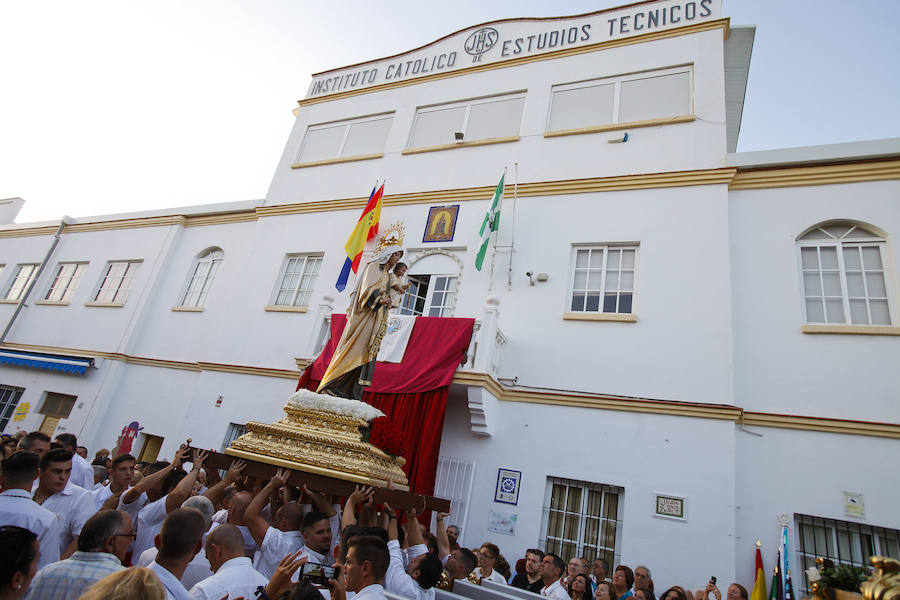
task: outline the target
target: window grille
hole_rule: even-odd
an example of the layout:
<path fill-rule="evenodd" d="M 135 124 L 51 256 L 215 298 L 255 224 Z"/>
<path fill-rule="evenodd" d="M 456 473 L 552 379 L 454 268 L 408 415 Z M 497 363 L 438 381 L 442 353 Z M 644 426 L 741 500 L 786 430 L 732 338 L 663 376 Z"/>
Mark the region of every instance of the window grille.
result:
<path fill-rule="evenodd" d="M 16 407 L 25 389 L 10 386 L 0 385 L 0 431 L 3 431 L 9 422 L 13 415 Z"/>
<path fill-rule="evenodd" d="M 900 531 L 876 526 L 799 514 L 794 514 L 798 540 L 798 553 L 800 557 L 800 568 L 807 593 L 810 593 L 808 581 L 804 570 L 815 566 L 816 557 L 827 558 L 838 564 L 870 568 L 869 557 L 874 556 L 884 556 L 900 559 Z"/>
<path fill-rule="evenodd" d="M 590 562 L 603 557 L 611 565 L 619 563 L 622 505 L 620 501 L 624 490 L 620 487 L 584 481 L 571 480 L 552 476 L 548 477 L 543 508 L 540 546 L 547 552 L 556 554 L 566 561 L 574 557 L 586 557 Z"/>

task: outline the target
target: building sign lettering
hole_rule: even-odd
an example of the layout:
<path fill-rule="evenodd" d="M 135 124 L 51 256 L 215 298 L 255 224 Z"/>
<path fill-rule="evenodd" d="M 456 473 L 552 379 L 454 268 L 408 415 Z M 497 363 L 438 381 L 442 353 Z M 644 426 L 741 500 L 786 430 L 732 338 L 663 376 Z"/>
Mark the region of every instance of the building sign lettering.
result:
<path fill-rule="evenodd" d="M 461 31 L 417 50 L 344 69 L 338 69 L 314 75 L 307 98 L 360 89 L 391 82 L 462 69 L 477 64 L 486 64 L 551 52 L 565 48 L 582 46 L 695 24 L 721 18 L 721 0 L 659 0 L 653 2 L 568 18 L 554 19 L 525 19 L 506 21 Z"/>

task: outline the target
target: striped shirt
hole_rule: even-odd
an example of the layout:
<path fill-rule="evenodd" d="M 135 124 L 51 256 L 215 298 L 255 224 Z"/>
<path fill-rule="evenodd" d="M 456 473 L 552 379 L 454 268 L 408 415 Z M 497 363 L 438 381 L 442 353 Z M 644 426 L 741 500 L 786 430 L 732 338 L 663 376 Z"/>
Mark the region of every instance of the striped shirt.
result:
<path fill-rule="evenodd" d="M 87 588 L 108 575 L 124 569 L 117 557 L 111 554 L 103 552 L 86 552 L 76 551 L 70 558 L 50 564 L 39 571 L 35 577 L 26 596 L 26 600 L 34 599 L 47 600 L 76 600 Z"/>

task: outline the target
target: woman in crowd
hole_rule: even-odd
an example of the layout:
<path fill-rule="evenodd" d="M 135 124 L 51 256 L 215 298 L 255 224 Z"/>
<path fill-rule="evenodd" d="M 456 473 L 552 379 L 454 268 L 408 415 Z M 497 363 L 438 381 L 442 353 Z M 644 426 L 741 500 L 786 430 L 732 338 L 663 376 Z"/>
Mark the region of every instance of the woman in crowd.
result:
<path fill-rule="evenodd" d="M 0 530 L 0 600 L 15 599 L 22 598 L 26 593 L 37 570 L 37 566 L 40 556 L 39 543 L 35 534 L 28 530 L 17 526 L 2 526 Z"/>
<path fill-rule="evenodd" d="M 594 595 L 595 600 L 614 600 L 615 596 L 611 583 L 607 581 L 600 581 L 597 585 Z"/>
<path fill-rule="evenodd" d="M 657 600 L 652 592 L 652 591 L 640 589 L 635 589 L 634 593 L 636 600 Z"/>
<path fill-rule="evenodd" d="M 667 590 L 661 595 L 660 600 L 688 600 L 687 594 L 683 588 L 679 586 L 673 586 Z"/>
<path fill-rule="evenodd" d="M 572 600 L 589 600 L 591 593 L 591 584 L 586 574 L 580 573 L 574 575 L 568 585 L 568 593 Z"/>
<path fill-rule="evenodd" d="M 167 596 L 166 589 L 154 572 L 149 569 L 140 567 L 133 567 L 108 575 L 90 587 L 80 596 L 79 600 L 165 600 Z"/>

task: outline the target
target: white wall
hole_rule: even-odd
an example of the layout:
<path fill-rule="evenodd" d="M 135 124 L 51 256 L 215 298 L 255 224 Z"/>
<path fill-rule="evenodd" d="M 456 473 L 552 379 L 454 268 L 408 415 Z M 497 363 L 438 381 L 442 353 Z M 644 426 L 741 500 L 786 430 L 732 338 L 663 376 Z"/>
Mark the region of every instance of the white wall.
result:
<path fill-rule="evenodd" d="M 464 398 L 452 395 L 448 403 L 440 455 L 476 461 L 475 480 L 464 537 L 467 546 L 475 546 L 486 540 L 496 542 L 511 564 L 539 541 L 542 509 L 548 475 L 624 487 L 621 536 L 621 563 L 630 565 L 645 564 L 651 568 L 656 588 L 660 592 L 675 584 L 703 587 L 712 573 L 722 581 L 731 581 L 734 574 L 734 534 L 735 460 L 734 425 L 730 422 L 512 402 L 499 403 L 497 432 L 492 438 L 476 437 L 470 431 Z M 522 471 L 521 487 L 518 506 L 493 502 L 498 467 Z M 683 522 L 653 517 L 653 493 L 687 496 L 687 520 Z M 519 514 L 516 536 L 511 537 L 487 531 L 490 510 Z"/>
<path fill-rule="evenodd" d="M 272 205 L 364 196 L 375 179 L 388 180 L 388 194 L 495 185 L 503 168 L 518 161 L 520 181 L 527 182 L 725 167 L 726 151 L 724 96 L 723 38 L 721 29 L 551 60 L 535 62 L 303 106 L 296 121 L 269 190 L 266 203 Z M 544 139 L 551 85 L 694 63 L 695 106 L 696 122 L 631 130 L 626 144 L 608 144 L 604 133 Z M 527 90 L 520 142 L 455 149 L 402 156 L 417 107 L 522 90 Z M 382 159 L 291 170 L 308 125 L 387 112 L 397 111 Z"/>
<path fill-rule="evenodd" d="M 803 322 L 803 295 L 796 238 L 809 227 L 828 219 L 847 219 L 867 223 L 888 232 L 888 261 L 885 274 L 896 320 L 900 314 L 900 293 L 896 237 L 900 232 L 900 212 L 896 207 L 897 182 L 873 182 L 731 192 L 729 196 L 734 308 L 735 402 L 748 410 L 779 413 L 795 413 L 836 418 L 897 422 L 900 417 L 895 395 L 900 386 L 900 344 L 895 336 L 801 334 Z"/>

